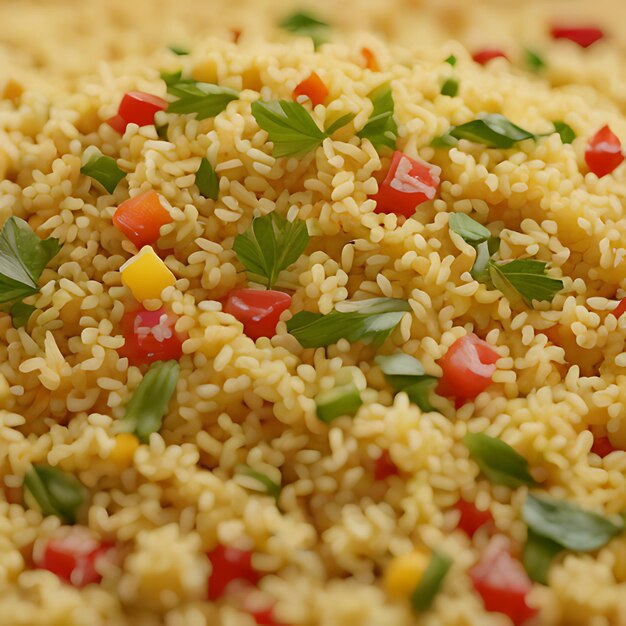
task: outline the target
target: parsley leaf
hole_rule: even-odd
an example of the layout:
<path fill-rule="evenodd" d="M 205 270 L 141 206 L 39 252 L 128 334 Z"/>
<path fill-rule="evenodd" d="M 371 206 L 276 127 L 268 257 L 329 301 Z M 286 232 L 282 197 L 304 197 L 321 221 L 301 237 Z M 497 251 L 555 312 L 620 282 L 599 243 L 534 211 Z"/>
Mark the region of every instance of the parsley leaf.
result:
<path fill-rule="evenodd" d="M 24 325 L 27 321 L 26 313 L 34 310 L 21 302 L 23 299 L 39 292 L 38 282 L 43 270 L 51 259 L 59 252 L 60 246 L 58 240 L 54 238 L 42 240 L 33 232 L 26 221 L 12 216 L 7 221 L 0 232 L 0 310 L 9 311 L 17 316 L 14 324 Z"/>
<path fill-rule="evenodd" d="M 183 48 L 175 45 L 171 45 L 167 47 L 169 48 L 169 50 L 178 56 L 185 56 L 190 54 L 189 50 Z"/>
<path fill-rule="evenodd" d="M 81 173 L 90 177 L 101 185 L 109 194 L 113 194 L 118 184 L 127 175 L 118 166 L 116 160 L 111 157 L 99 153 L 93 155 L 80 169 Z"/>
<path fill-rule="evenodd" d="M 559 553 L 563 551 L 563 547 L 557 543 L 536 533 L 529 528 L 523 554 L 523 561 L 524 567 L 529 576 L 534 581 L 546 585 L 548 584 L 548 575 L 550 566 L 553 560 Z"/>
<path fill-rule="evenodd" d="M 428 610 L 440 589 L 447 574 L 453 563 L 452 559 L 444 553 L 440 551 L 434 551 L 428 566 L 421 578 L 419 583 L 411 595 L 411 604 L 414 610 L 420 612 L 424 612 Z"/>
<path fill-rule="evenodd" d="M 534 134 L 514 124 L 501 114 L 486 114 L 474 120 L 451 129 L 448 134 L 455 139 L 466 139 L 478 143 L 486 145 L 487 147 L 507 149 L 513 147 L 516 143 L 527 139 L 534 138 Z"/>
<path fill-rule="evenodd" d="M 296 314 L 287 323 L 287 329 L 298 341 L 305 348 L 326 346 L 336 343 L 339 339 L 344 338 L 351 342 L 359 341 L 380 344 L 390 335 L 402 319 L 405 313 L 411 310 L 407 301 L 393 298 L 373 298 L 360 301 L 346 301 L 338 304 L 335 310 L 326 315 L 305 311 Z"/>
<path fill-rule="evenodd" d="M 17 302 L 11 307 L 10 312 L 12 319 L 12 323 L 15 328 L 19 328 L 26 325 L 32 314 L 36 310 L 35 306 L 21 302 Z"/>
<path fill-rule="evenodd" d="M 31 508 L 39 511 L 45 516 L 55 515 L 71 524 L 75 523 L 77 510 L 84 502 L 84 489 L 80 482 L 73 476 L 53 467 L 35 464 L 24 475 L 24 498 L 27 505 Z"/>
<path fill-rule="evenodd" d="M 233 245 L 233 249 L 239 260 L 248 271 L 263 278 L 268 289 L 272 288 L 281 272 L 296 261 L 304 251 L 310 240 L 305 220 L 291 222 L 274 212 L 265 216 L 254 218 L 251 225 L 246 231 L 235 238 Z"/>
<path fill-rule="evenodd" d="M 195 182 L 198 187 L 201 194 L 205 197 L 213 200 L 217 200 L 219 191 L 219 179 L 214 169 L 206 158 L 202 158 L 201 163 L 196 173 Z"/>
<path fill-rule="evenodd" d="M 451 97 L 455 97 L 458 93 L 459 85 L 459 81 L 454 77 L 449 77 L 443 84 L 441 88 L 441 94 Z"/>
<path fill-rule="evenodd" d="M 269 139 L 273 144 L 273 155 L 277 157 L 303 155 L 317 148 L 328 135 L 324 131 L 320 130 L 308 111 L 300 103 L 284 100 L 264 102 L 258 100 L 252 103 L 252 113 L 258 125 L 268 133 Z"/>
<path fill-rule="evenodd" d="M 394 102 L 391 87 L 389 83 L 385 83 L 372 91 L 368 96 L 373 104 L 373 110 L 367 123 L 357 134 L 361 139 L 368 138 L 377 150 L 384 146 L 395 149 L 398 130 L 398 127 L 394 117 Z"/>
<path fill-rule="evenodd" d="M 444 62 L 447 63 L 453 67 L 456 65 L 457 61 L 457 59 L 455 55 L 450 55 L 450 56 L 446 58 Z"/>
<path fill-rule="evenodd" d="M 555 132 L 557 132 L 560 136 L 563 144 L 571 144 L 576 138 L 576 134 L 572 128 L 567 124 L 561 121 L 554 121 L 553 123 Z"/>
<path fill-rule="evenodd" d="M 297 11 L 283 19 L 278 25 L 283 29 L 297 35 L 310 37 L 316 47 L 328 40 L 327 39 L 329 24 L 304 11 Z"/>
<path fill-rule="evenodd" d="M 543 58 L 533 51 L 529 49 L 525 49 L 524 54 L 527 65 L 534 71 L 538 71 L 543 69 L 547 66 Z"/>
<path fill-rule="evenodd" d="M 449 229 L 462 237 L 466 242 L 475 247 L 479 244 L 488 240 L 491 236 L 490 231 L 484 226 L 465 213 L 452 213 L 449 219 Z"/>
<path fill-rule="evenodd" d="M 168 113 L 183 114 L 194 114 L 198 120 L 214 117 L 223 111 L 231 101 L 238 99 L 238 92 L 229 88 L 202 82 L 197 82 L 192 79 L 182 79 L 179 72 L 171 75 L 161 75 L 167 85 L 167 92 L 179 98 L 170 103 L 167 110 Z"/>
<path fill-rule="evenodd" d="M 346 125 L 350 123 L 355 117 L 355 113 L 349 113 L 342 116 L 337 119 L 332 123 L 325 128 L 325 132 L 329 137 L 335 132 Z"/>

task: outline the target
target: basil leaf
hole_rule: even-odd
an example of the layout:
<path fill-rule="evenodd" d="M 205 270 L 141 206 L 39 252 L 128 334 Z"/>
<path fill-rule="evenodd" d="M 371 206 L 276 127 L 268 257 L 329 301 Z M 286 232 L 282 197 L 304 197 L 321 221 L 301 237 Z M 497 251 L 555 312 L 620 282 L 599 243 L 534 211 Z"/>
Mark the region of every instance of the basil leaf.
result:
<path fill-rule="evenodd" d="M 531 494 L 527 497 L 523 510 L 523 518 L 530 530 L 540 536 L 550 540 L 569 550 L 584 552 L 596 550 L 606 544 L 611 539 L 624 531 L 624 520 L 617 517 L 615 522 L 603 516 L 581 508 L 575 504 L 546 497 L 539 497 Z"/>
<path fill-rule="evenodd" d="M 132 432 L 144 443 L 148 441 L 149 435 L 160 430 L 163 419 L 167 413 L 169 404 L 177 385 L 180 369 L 178 362 L 172 360 L 168 361 L 157 361 L 150 366 L 128 404 L 124 416 L 119 423 L 121 432 Z"/>
<path fill-rule="evenodd" d="M 453 67 L 456 65 L 457 61 L 457 60 L 456 56 L 452 55 L 450 55 L 450 56 L 446 58 L 444 62 L 447 63 Z"/>
<path fill-rule="evenodd" d="M 486 114 L 474 120 L 451 129 L 448 134 L 455 139 L 465 139 L 485 145 L 488 147 L 505 149 L 513 147 L 516 143 L 527 139 L 534 138 L 534 134 L 514 124 L 501 114 Z"/>
<path fill-rule="evenodd" d="M 523 564 L 530 578 L 534 581 L 544 585 L 548 585 L 548 576 L 550 566 L 553 560 L 559 553 L 563 551 L 563 547 L 550 539 L 541 536 L 529 529 L 526 543 L 524 547 L 523 558 Z"/>
<path fill-rule="evenodd" d="M 22 327 L 26 325 L 32 314 L 36 309 L 35 306 L 21 302 L 17 302 L 11 307 L 10 312 L 14 328 Z"/>
<path fill-rule="evenodd" d="M 344 126 L 348 124 L 357 116 L 353 113 L 349 113 L 340 117 L 332 123 L 327 127 L 325 128 L 325 132 L 329 137 L 335 132 Z"/>
<path fill-rule="evenodd" d="M 319 146 L 328 135 L 319 128 L 304 106 L 298 103 L 285 100 L 263 102 L 256 100 L 251 106 L 253 115 L 259 127 L 267 132 L 270 141 L 274 144 L 273 155 L 277 157 L 288 156 L 298 156 L 310 152 Z"/>
<path fill-rule="evenodd" d="M 329 423 L 339 417 L 347 415 L 350 416 L 354 415 L 363 402 L 359 390 L 353 382 L 348 384 L 338 386 L 317 395 L 316 399 L 316 413 L 318 418 L 322 421 Z"/>
<path fill-rule="evenodd" d="M 464 213 L 452 213 L 449 219 L 449 228 L 454 232 L 462 237 L 464 241 L 475 247 L 481 243 L 487 241 L 491 236 L 490 231 L 484 226 L 466 214 Z"/>
<path fill-rule="evenodd" d="M 420 612 L 424 612 L 428 610 L 442 586 L 445 578 L 453 563 L 452 559 L 444 553 L 440 551 L 435 551 L 432 556 L 431 560 L 419 583 L 411 595 L 411 604 L 414 610 Z"/>
<path fill-rule="evenodd" d="M 441 94 L 447 96 L 454 97 L 458 94 L 459 84 L 459 80 L 453 77 L 449 77 L 443 84 L 441 88 Z"/>
<path fill-rule="evenodd" d="M 538 71 L 544 69 L 547 65 L 541 56 L 529 49 L 525 49 L 524 54 L 527 65 L 534 71 Z"/>
<path fill-rule="evenodd" d="M 183 48 L 175 45 L 171 45 L 167 47 L 169 48 L 169 50 L 178 56 L 185 56 L 190 54 L 189 50 Z"/>
<path fill-rule="evenodd" d="M 576 134 L 572 128 L 567 124 L 561 121 L 555 121 L 553 123 L 555 131 L 560 135 L 561 140 L 563 144 L 571 144 L 576 138 Z"/>
<path fill-rule="evenodd" d="M 55 515 L 64 521 L 71 524 L 75 523 L 77 510 L 84 502 L 84 490 L 80 482 L 73 476 L 65 473 L 58 469 L 45 465 L 33 465 L 31 469 L 27 471 L 24 477 L 25 501 L 29 507 L 40 511 L 44 516 Z"/>
<path fill-rule="evenodd" d="M 443 135 L 436 137 L 432 140 L 430 145 L 435 148 L 446 148 L 453 147 L 457 144 L 457 140 L 447 133 L 443 134 Z"/>
<path fill-rule="evenodd" d="M 273 481 L 266 475 L 253 469 L 246 465 L 239 467 L 239 472 L 247 476 L 249 476 L 258 481 L 268 495 L 272 497 L 276 500 L 278 500 L 282 489 L 280 484 Z"/>
<path fill-rule="evenodd" d="M 380 344 L 392 333 L 410 307 L 407 301 L 390 298 L 376 298 L 357 302 L 345 302 L 340 304 L 348 305 L 359 304 L 360 308 L 342 312 L 337 309 L 326 315 L 305 311 L 298 313 L 287 322 L 287 329 L 298 341 L 304 348 L 317 347 L 323 347 L 336 343 L 339 339 L 344 338 L 351 342 L 361 341 Z"/>
<path fill-rule="evenodd" d="M 527 461 L 509 445 L 497 438 L 489 436 L 484 433 L 467 433 L 462 440 L 468 450 L 472 459 L 478 464 L 481 471 L 492 483 L 514 488 L 524 485 L 536 485 L 535 481 L 529 471 Z"/>
<path fill-rule="evenodd" d="M 213 200 L 217 200 L 219 191 L 219 180 L 217 175 L 210 163 L 206 158 L 202 158 L 201 163 L 196 173 L 195 182 L 201 194 L 205 197 Z"/>
<path fill-rule="evenodd" d="M 316 48 L 327 40 L 327 32 L 330 25 L 307 12 L 301 11 L 297 11 L 284 19 L 278 24 L 281 28 L 296 35 L 307 36 L 311 38 Z"/>
<path fill-rule="evenodd" d="M 435 376 L 425 375 L 419 380 L 408 386 L 403 388 L 402 391 L 407 394 L 409 400 L 415 404 L 424 412 L 430 412 L 435 411 L 435 407 L 431 404 L 430 399 L 431 393 L 433 393 L 438 383 L 439 379 Z"/>
<path fill-rule="evenodd" d="M 292 222 L 274 212 L 265 216 L 254 218 L 251 225 L 246 231 L 235 238 L 233 245 L 233 249 L 239 260 L 248 271 L 265 279 L 268 289 L 272 288 L 280 273 L 298 259 L 307 247 L 309 238 L 306 222 L 299 220 Z"/>
<path fill-rule="evenodd" d="M 94 154 L 87 163 L 82 166 L 80 170 L 81 173 L 88 176 L 100 184 L 109 194 L 113 194 L 118 184 L 127 175 L 118 166 L 116 160 L 111 157 L 100 154 Z"/>
<path fill-rule="evenodd" d="M 532 300 L 551 302 L 554 297 L 563 287 L 563 280 L 547 277 L 547 262 L 532 259 L 520 259 L 501 263 L 489 262 L 489 277 L 494 287 L 499 290 L 513 303 L 521 298 L 528 306 L 532 306 Z"/>
<path fill-rule="evenodd" d="M 207 83 L 186 80 L 180 82 L 168 83 L 168 93 L 175 95 L 178 99 L 170 103 L 167 110 L 168 113 L 183 114 L 194 114 L 198 120 L 214 117 L 226 109 L 227 105 L 232 101 L 238 99 L 238 93 L 229 88 Z"/>
<path fill-rule="evenodd" d="M 394 109 L 395 107 L 391 87 L 389 83 L 385 83 L 372 91 L 367 97 L 373 102 L 373 110 L 368 121 L 361 131 L 357 132 L 357 136 L 362 139 L 366 138 L 370 140 L 374 147 L 378 150 L 383 147 L 388 147 L 395 150 L 398 131 L 398 127 L 394 117 Z"/>

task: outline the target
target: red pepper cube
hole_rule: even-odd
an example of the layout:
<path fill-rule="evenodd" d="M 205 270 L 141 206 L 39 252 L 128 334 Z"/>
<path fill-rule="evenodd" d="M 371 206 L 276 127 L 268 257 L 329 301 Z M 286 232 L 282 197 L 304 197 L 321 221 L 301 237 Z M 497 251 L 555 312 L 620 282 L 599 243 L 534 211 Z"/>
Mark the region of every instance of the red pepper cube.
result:
<path fill-rule="evenodd" d="M 234 317 L 243 324 L 245 334 L 254 340 L 263 337 L 270 337 L 274 336 L 280 316 L 291 305 L 291 296 L 280 291 L 243 288 L 234 290 L 229 293 L 223 310 Z"/>
<path fill-rule="evenodd" d="M 392 460 L 388 451 L 384 450 L 380 456 L 375 460 L 374 471 L 374 477 L 376 481 L 382 481 L 393 475 L 399 475 L 399 470 Z"/>
<path fill-rule="evenodd" d="M 553 39 L 567 39 L 575 43 L 584 48 L 586 48 L 598 41 L 604 38 L 605 35 L 602 29 L 595 27 L 580 27 L 562 26 L 554 25 L 551 29 L 551 35 Z"/>
<path fill-rule="evenodd" d="M 126 124 L 134 123 L 140 126 L 144 126 L 153 124 L 155 114 L 159 111 L 166 110 L 169 104 L 166 100 L 152 94 L 138 91 L 132 91 L 126 93 L 123 97 L 119 106 L 118 113 Z"/>
<path fill-rule="evenodd" d="M 610 129 L 607 124 L 603 128 L 598 131 L 590 141 L 585 152 L 585 159 L 590 171 L 600 177 L 610 174 L 624 161 L 624 157 L 620 140 Z"/>
<path fill-rule="evenodd" d="M 79 527 L 74 527 L 67 535 L 49 539 L 41 550 L 35 550 L 34 555 L 35 564 L 38 568 L 50 571 L 66 582 L 78 588 L 101 581 L 102 576 L 98 569 L 98 562 L 112 550 L 113 544 L 98 540 L 86 529 Z"/>
<path fill-rule="evenodd" d="M 311 102 L 315 106 L 319 104 L 323 104 L 329 93 L 328 89 L 317 73 L 312 72 L 309 77 L 299 83 L 295 88 L 292 95 L 294 101 L 298 101 L 300 96 L 306 96 Z"/>
<path fill-rule="evenodd" d="M 496 368 L 495 364 L 499 357 L 498 353 L 486 342 L 482 340 L 473 333 L 469 333 L 454 342 L 443 357 L 438 362 L 443 371 L 438 387 L 437 392 L 442 395 L 459 399 L 473 399 L 490 385 Z"/>
<path fill-rule="evenodd" d="M 622 298 L 624 299 L 621 299 L 617 306 L 611 313 L 618 319 L 625 313 L 626 313 L 626 298 Z"/>
<path fill-rule="evenodd" d="M 380 71 L 379 65 L 375 55 L 369 48 L 363 47 L 361 50 L 361 54 L 365 61 L 365 67 L 370 70 L 376 72 Z"/>
<path fill-rule="evenodd" d="M 393 213 L 409 217 L 414 214 L 417 206 L 422 203 L 435 197 L 440 181 L 441 169 L 420 159 L 414 159 L 399 151 L 395 151 L 388 171 L 382 183 L 380 183 L 378 193 L 372 197 L 376 202 L 376 213 Z"/>
<path fill-rule="evenodd" d="M 124 134 L 127 124 L 121 116 L 118 114 L 106 120 L 106 123 L 119 133 Z"/>
<path fill-rule="evenodd" d="M 151 363 L 162 360 L 179 360 L 182 355 L 182 345 L 185 337 L 176 332 L 174 328 L 178 317 L 164 308 L 152 312 L 142 308 L 124 313 L 121 323 L 122 331 L 125 338 L 125 343 L 119 351 L 120 355 L 128 358 L 130 364 L 137 366 Z"/>
<path fill-rule="evenodd" d="M 115 211 L 112 220 L 114 225 L 126 235 L 139 250 L 146 245 L 154 244 L 160 236 L 160 228 L 174 220 L 160 202 L 158 194 L 153 190 L 149 190 L 122 202 Z"/>
<path fill-rule="evenodd" d="M 208 595 L 210 600 L 214 601 L 222 597 L 229 589 L 235 583 L 256 585 L 261 578 L 252 565 L 252 552 L 222 545 L 218 545 L 214 550 L 207 554 L 212 566 L 212 570 L 208 582 Z"/>
<path fill-rule="evenodd" d="M 496 58 L 503 58 L 508 59 L 507 55 L 501 50 L 497 49 L 483 49 L 473 54 L 473 60 L 477 63 L 482 65 L 486 65 L 490 61 Z"/>
<path fill-rule="evenodd" d="M 594 436 L 594 442 L 590 451 L 596 454 L 602 458 L 606 457 L 607 455 L 616 450 L 611 443 L 608 437 L 604 437 Z"/>
<path fill-rule="evenodd" d="M 457 502 L 456 507 L 460 514 L 458 528 L 463 530 L 471 539 L 479 528 L 493 521 L 493 518 L 489 510 L 483 511 L 479 510 L 473 503 L 461 499 Z"/>

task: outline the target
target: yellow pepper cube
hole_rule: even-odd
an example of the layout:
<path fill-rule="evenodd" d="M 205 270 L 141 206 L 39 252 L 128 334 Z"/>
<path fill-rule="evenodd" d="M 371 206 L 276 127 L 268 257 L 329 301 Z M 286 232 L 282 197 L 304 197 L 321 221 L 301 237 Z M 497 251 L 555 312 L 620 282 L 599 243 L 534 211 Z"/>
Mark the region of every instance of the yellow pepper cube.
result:
<path fill-rule="evenodd" d="M 163 289 L 175 284 L 175 277 L 150 246 L 144 246 L 138 254 L 126 262 L 120 269 L 123 284 L 129 288 L 137 300 L 141 301 L 160 298 Z"/>
<path fill-rule="evenodd" d="M 121 433 L 115 436 L 115 444 L 109 455 L 109 459 L 118 465 L 125 467 L 130 466 L 135 452 L 139 446 L 139 442 L 136 436 L 130 433 Z"/>
<path fill-rule="evenodd" d="M 422 577 L 430 562 L 430 556 L 424 552 L 416 550 L 412 552 L 396 557 L 389 563 L 384 573 L 383 581 L 385 589 L 390 596 L 398 598 L 409 597 L 418 585 Z"/>

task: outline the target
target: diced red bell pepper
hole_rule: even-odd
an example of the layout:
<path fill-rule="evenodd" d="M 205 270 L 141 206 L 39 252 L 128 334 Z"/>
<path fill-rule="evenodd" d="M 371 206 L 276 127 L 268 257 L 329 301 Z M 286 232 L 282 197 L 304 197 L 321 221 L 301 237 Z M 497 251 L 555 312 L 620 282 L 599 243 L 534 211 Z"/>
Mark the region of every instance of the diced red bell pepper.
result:
<path fill-rule="evenodd" d="M 473 60 L 478 63 L 482 65 L 486 65 L 490 61 L 496 58 L 503 58 L 508 59 L 507 55 L 501 50 L 497 49 L 484 49 L 480 50 L 473 54 Z"/>
<path fill-rule="evenodd" d="M 263 337 L 270 337 L 274 336 L 280 316 L 291 305 L 291 296 L 280 291 L 243 288 L 234 290 L 229 293 L 223 310 L 227 313 L 232 315 L 243 324 L 245 334 L 254 340 Z"/>
<path fill-rule="evenodd" d="M 479 563 L 469 571 L 469 575 L 477 592 L 482 598 L 485 608 L 489 611 L 502 613 L 508 616 L 515 626 L 520 626 L 535 615 L 538 611 L 528 605 L 526 599 L 529 592 L 532 588 L 532 583 L 521 563 L 511 556 L 509 541 L 505 536 L 499 535 L 492 539 L 486 548 Z"/>
<path fill-rule="evenodd" d="M 220 598 L 227 592 L 230 585 L 236 582 L 247 584 L 256 585 L 260 579 L 260 574 L 252 567 L 252 552 L 222 545 L 220 544 L 214 550 L 207 554 L 212 566 L 212 570 L 208 582 L 208 595 L 210 600 L 214 601 Z"/>
<path fill-rule="evenodd" d="M 378 193 L 372 197 L 376 202 L 376 213 L 393 213 L 409 217 L 414 214 L 417 206 L 422 203 L 435 197 L 440 181 L 441 169 L 420 159 L 414 159 L 399 151 L 395 151 L 388 171 L 379 188 Z"/>
<path fill-rule="evenodd" d="M 594 442 L 590 451 L 596 454 L 603 458 L 615 450 L 608 437 L 604 437 L 594 436 Z"/>
<path fill-rule="evenodd" d="M 329 93 L 328 89 L 317 73 L 312 72 L 309 76 L 298 84 L 295 88 L 292 95 L 294 101 L 297 101 L 300 96 L 307 96 L 313 105 L 323 104 Z"/>
<path fill-rule="evenodd" d="M 554 25 L 551 29 L 551 35 L 553 39 L 567 39 L 575 43 L 584 48 L 586 48 L 598 41 L 602 39 L 605 35 L 603 30 L 597 27 L 578 27 Z"/>
<path fill-rule="evenodd" d="M 495 364 L 499 357 L 498 353 L 487 343 L 471 332 L 454 342 L 443 357 L 438 362 L 443 371 L 437 390 L 440 395 L 462 399 L 473 399 L 490 385 L 496 368 Z"/>
<path fill-rule="evenodd" d="M 276 619 L 274 615 L 274 608 L 272 604 L 268 606 L 263 608 L 257 609 L 248 609 L 247 611 L 250 616 L 254 619 L 257 625 L 262 626 L 284 626 L 283 624 L 279 623 Z"/>
<path fill-rule="evenodd" d="M 140 126 L 153 125 L 156 112 L 167 109 L 169 103 L 164 99 L 152 94 L 138 91 L 126 92 L 123 97 L 118 108 L 118 114 L 106 121 L 118 132 L 123 133 L 129 123 L 134 123 Z"/>
<path fill-rule="evenodd" d="M 55 574 L 61 579 L 77 588 L 101 581 L 102 576 L 98 570 L 98 561 L 106 556 L 113 549 L 113 544 L 96 539 L 86 528 L 74 527 L 67 535 L 49 539 L 40 554 L 34 554 L 35 565 L 39 568 L 47 570 Z"/>
<path fill-rule="evenodd" d="M 158 194 L 153 190 L 149 190 L 124 201 L 117 208 L 112 219 L 115 226 L 120 230 L 140 249 L 145 245 L 150 245 L 156 242 L 160 235 L 160 229 L 163 225 L 171 223 L 173 219 L 160 202 Z"/>
<path fill-rule="evenodd" d="M 474 504 L 460 498 L 456 505 L 457 510 L 461 513 L 458 524 L 458 528 L 462 529 L 471 539 L 479 528 L 493 521 L 493 516 L 489 510 L 481 511 Z"/>
<path fill-rule="evenodd" d="M 611 312 L 618 320 L 625 312 L 626 314 L 626 298 L 622 298 L 624 299 L 621 299 L 617 307 Z"/>
<path fill-rule="evenodd" d="M 179 360 L 182 355 L 182 345 L 186 337 L 176 332 L 174 327 L 179 317 L 163 308 L 152 312 L 142 307 L 135 310 L 126 312 L 122 318 L 121 325 L 126 344 L 119 349 L 120 355 L 128 358 L 130 364 L 137 366 L 161 360 Z"/>
<path fill-rule="evenodd" d="M 381 481 L 386 480 L 389 476 L 399 475 L 399 470 L 392 460 L 388 451 L 384 450 L 380 456 L 375 460 L 374 473 L 374 477 L 376 481 Z"/>
<path fill-rule="evenodd" d="M 598 131 L 590 141 L 585 152 L 585 159 L 590 171 L 600 177 L 607 175 L 614 171 L 624 160 L 621 143 L 619 139 L 610 129 L 608 125 L 606 125 Z"/>
<path fill-rule="evenodd" d="M 375 55 L 369 48 L 365 47 L 361 48 L 361 53 L 365 61 L 365 66 L 372 71 L 376 72 L 380 71 L 379 65 Z"/>
<path fill-rule="evenodd" d="M 124 134 L 127 124 L 125 120 L 118 114 L 115 115 L 107 120 L 106 119 L 106 123 L 119 133 Z"/>

